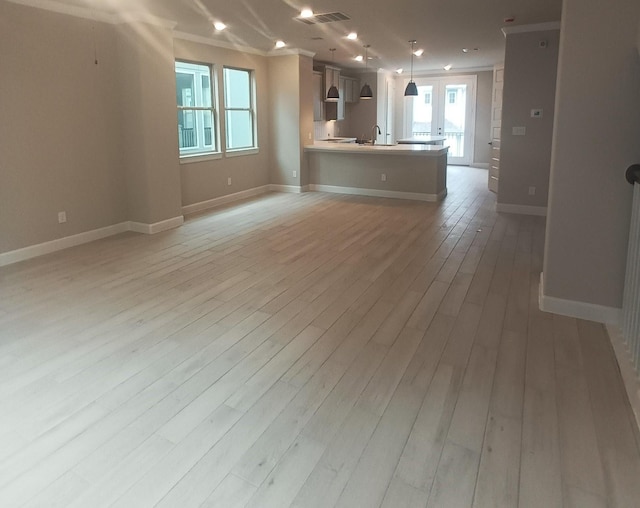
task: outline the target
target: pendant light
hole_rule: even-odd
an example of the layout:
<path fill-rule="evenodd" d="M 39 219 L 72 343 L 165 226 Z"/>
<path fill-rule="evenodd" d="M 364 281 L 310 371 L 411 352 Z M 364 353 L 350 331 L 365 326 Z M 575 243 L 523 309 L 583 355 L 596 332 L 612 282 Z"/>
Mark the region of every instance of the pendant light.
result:
<path fill-rule="evenodd" d="M 331 85 L 328 90 L 327 94 L 326 101 L 331 102 L 337 102 L 339 98 L 339 92 L 333 81 L 335 73 L 332 69 L 332 81 Z M 337 48 L 330 48 L 332 55 L 332 65 L 334 61 L 334 53 Z"/>
<path fill-rule="evenodd" d="M 365 81 L 365 83 L 361 90 L 360 95 L 360 99 L 364 99 L 367 100 L 372 99 L 373 95 L 371 87 Z M 368 67 L 368 49 L 371 45 L 364 45 L 365 51 L 365 74 Z"/>
<path fill-rule="evenodd" d="M 411 48 L 411 69 L 410 80 L 404 92 L 404 96 L 418 96 L 417 86 L 413 80 L 413 66 L 414 46 L 417 40 L 410 40 Z"/>

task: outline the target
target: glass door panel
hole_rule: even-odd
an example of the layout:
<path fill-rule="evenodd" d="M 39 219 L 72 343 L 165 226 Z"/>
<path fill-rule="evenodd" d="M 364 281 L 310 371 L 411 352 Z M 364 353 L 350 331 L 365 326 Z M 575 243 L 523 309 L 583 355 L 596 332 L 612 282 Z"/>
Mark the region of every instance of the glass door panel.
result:
<path fill-rule="evenodd" d="M 445 84 L 444 111 L 444 119 L 442 135 L 446 137 L 449 148 L 449 156 L 454 157 L 465 158 L 465 144 L 467 93 L 467 84 Z"/>

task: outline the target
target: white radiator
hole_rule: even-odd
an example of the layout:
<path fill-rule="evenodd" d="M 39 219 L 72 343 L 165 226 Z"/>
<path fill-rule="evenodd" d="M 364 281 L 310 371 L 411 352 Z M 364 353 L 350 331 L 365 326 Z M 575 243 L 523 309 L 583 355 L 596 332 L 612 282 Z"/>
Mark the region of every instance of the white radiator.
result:
<path fill-rule="evenodd" d="M 640 372 L 640 165 L 633 165 L 627 169 L 627 180 L 634 186 L 633 195 L 632 212 L 627 259 L 622 316 L 622 335 L 629 349 L 636 372 Z"/>

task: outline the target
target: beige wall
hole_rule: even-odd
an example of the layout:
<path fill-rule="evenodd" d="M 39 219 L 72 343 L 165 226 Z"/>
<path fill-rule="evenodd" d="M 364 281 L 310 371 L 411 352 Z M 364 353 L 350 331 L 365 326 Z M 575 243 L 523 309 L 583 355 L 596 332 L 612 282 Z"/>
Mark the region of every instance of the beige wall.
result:
<path fill-rule="evenodd" d="M 548 196 L 557 66 L 558 60 L 559 30 L 547 30 L 512 34 L 507 35 L 506 39 L 500 158 L 500 175 L 497 202 L 503 204 L 546 207 Z M 521 136 L 512 134 L 512 127 L 525 127 L 527 135 Z M 539 118 L 531 118 L 531 109 L 543 109 L 543 116 Z M 535 195 L 528 195 L 530 185 L 536 188 Z M 547 47 L 541 48 L 540 41 L 547 41 Z"/>
<path fill-rule="evenodd" d="M 305 186 L 309 184 L 309 177 L 304 146 L 306 144 L 312 143 L 314 126 L 313 117 L 313 61 L 311 57 L 305 56 L 299 56 L 299 99 L 300 103 L 299 108 L 299 137 L 300 141 L 299 145 L 300 155 L 300 185 Z"/>
<path fill-rule="evenodd" d="M 285 55 L 271 58 L 269 62 L 270 106 L 272 113 L 270 117 L 270 142 L 271 150 L 269 179 L 272 184 L 300 186 L 300 156 L 302 148 L 300 141 L 300 71 L 298 55 Z M 292 176 L 295 170 L 296 176 Z"/>
<path fill-rule="evenodd" d="M 640 162 L 640 62 L 636 48 L 640 18 L 640 3 L 636 0 L 564 0 L 563 6 L 551 172 L 544 267 L 544 291 L 547 296 L 617 308 L 621 307 L 629 225 L 632 188 L 624 179 L 624 172 L 629 165 Z"/>
<path fill-rule="evenodd" d="M 220 159 L 179 164 L 181 180 L 183 205 L 189 205 L 209 200 L 232 193 L 265 185 L 269 182 L 270 128 L 269 101 L 269 77 L 268 64 L 270 59 L 264 56 L 236 51 L 205 44 L 176 39 L 174 43 L 175 58 L 192 61 L 214 64 L 218 87 L 218 98 L 221 129 L 224 125 L 222 74 L 225 65 L 254 70 L 255 74 L 257 96 L 256 98 L 259 153 L 237 157 L 224 157 Z M 227 186 L 227 180 L 231 176 L 232 186 Z M 225 140 L 221 136 L 221 143 L 224 147 Z"/>
<path fill-rule="evenodd" d="M 373 72 L 359 74 L 360 88 L 366 83 L 370 84 L 373 94 L 373 99 L 369 100 L 361 100 L 348 106 L 347 112 L 349 116 L 345 120 L 349 123 L 340 129 L 340 135 L 343 136 L 370 139 L 372 134 L 372 127 L 377 124 L 377 107 L 379 91 L 378 86 L 378 78 L 377 73 Z"/>
<path fill-rule="evenodd" d="M 0 1 L 0 253 L 122 222 L 127 220 L 126 188 L 120 137 L 121 122 L 118 81 L 118 61 L 114 26 L 76 18 Z M 66 211 L 68 222 L 58 225 L 58 211 Z M 97 48 L 98 64 L 94 64 L 94 39 Z"/>
<path fill-rule="evenodd" d="M 146 224 L 151 224 L 176 217 L 182 216 L 179 168 L 176 163 L 179 154 L 176 139 L 175 78 L 172 31 L 166 28 L 140 23 L 118 25 L 118 41 L 120 68 L 118 73 L 121 89 L 122 141 L 127 187 L 129 220 Z"/>

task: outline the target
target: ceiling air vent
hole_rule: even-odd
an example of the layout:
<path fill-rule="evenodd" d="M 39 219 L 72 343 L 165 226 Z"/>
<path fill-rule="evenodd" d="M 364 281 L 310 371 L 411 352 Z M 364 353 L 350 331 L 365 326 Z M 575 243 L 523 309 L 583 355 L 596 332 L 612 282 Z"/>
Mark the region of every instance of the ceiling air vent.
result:
<path fill-rule="evenodd" d="M 306 24 L 310 25 L 342 21 L 351 20 L 348 16 L 343 13 L 339 12 L 334 12 L 332 13 L 316 14 L 311 17 L 299 17 L 293 18 Z"/>

